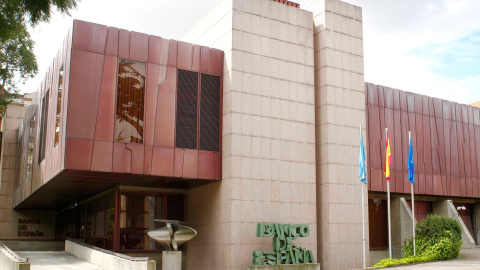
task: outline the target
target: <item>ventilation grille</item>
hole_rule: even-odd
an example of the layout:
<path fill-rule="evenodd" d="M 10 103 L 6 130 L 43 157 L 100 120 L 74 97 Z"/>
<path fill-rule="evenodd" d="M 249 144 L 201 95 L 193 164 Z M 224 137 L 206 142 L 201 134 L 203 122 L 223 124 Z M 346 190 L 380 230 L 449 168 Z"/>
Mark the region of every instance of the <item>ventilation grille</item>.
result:
<path fill-rule="evenodd" d="M 200 119 L 200 150 L 219 151 L 219 120 L 220 108 L 219 110 L 220 102 L 220 77 L 206 74 L 201 74 L 201 96 Z"/>
<path fill-rule="evenodd" d="M 184 70 L 178 70 L 177 106 L 176 129 L 176 147 L 178 148 L 197 149 L 197 114 L 198 92 L 198 73 Z"/>

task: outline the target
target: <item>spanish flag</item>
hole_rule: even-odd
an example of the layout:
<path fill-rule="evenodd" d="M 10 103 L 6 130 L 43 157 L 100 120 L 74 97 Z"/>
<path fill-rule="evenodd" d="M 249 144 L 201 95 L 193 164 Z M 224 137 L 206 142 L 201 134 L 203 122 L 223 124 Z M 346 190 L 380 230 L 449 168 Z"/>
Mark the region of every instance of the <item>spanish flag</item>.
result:
<path fill-rule="evenodd" d="M 386 140 L 385 159 L 385 168 L 384 173 L 386 177 L 386 181 L 388 181 L 390 178 L 390 170 L 391 158 L 390 143 L 388 133 L 388 129 L 386 132 Z"/>

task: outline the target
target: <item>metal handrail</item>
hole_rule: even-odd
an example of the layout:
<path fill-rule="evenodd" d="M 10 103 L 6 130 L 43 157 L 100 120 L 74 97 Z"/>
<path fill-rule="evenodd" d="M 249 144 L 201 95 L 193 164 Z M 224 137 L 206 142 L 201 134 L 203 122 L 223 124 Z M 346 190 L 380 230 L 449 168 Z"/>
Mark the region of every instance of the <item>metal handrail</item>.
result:
<path fill-rule="evenodd" d="M 21 257 L 9 248 L 2 242 L 0 240 L 0 246 L 3 248 L 13 256 L 17 261 L 21 262 L 28 263 L 28 258 L 25 258 Z"/>
<path fill-rule="evenodd" d="M 151 259 L 148 257 L 132 257 L 124 254 L 118 253 L 108 250 L 104 249 L 94 246 L 90 245 L 72 238 L 67 238 L 67 240 L 86 247 L 91 249 L 95 250 L 114 256 L 124 259 L 132 261 L 148 261 Z"/>

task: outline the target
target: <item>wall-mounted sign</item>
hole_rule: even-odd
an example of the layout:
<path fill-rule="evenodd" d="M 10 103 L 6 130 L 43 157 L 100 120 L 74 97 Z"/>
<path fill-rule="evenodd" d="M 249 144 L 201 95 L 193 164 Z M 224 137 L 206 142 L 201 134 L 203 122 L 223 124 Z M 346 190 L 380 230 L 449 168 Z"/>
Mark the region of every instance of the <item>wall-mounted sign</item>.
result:
<path fill-rule="evenodd" d="M 298 237 L 305 237 L 309 236 L 309 227 L 305 224 L 283 224 L 259 223 L 257 226 L 257 237 L 273 237 L 273 251 L 254 251 L 252 254 L 252 265 L 269 265 L 292 264 L 314 263 L 313 253 L 311 251 L 295 245 L 291 241 L 296 239 Z"/>
<path fill-rule="evenodd" d="M 39 224 L 41 223 L 40 219 L 19 219 L 18 222 L 18 231 L 17 235 L 19 236 L 36 237 L 44 237 L 44 236 L 43 232 L 36 230 L 38 231 L 34 231 L 30 230 L 29 225 L 32 224 Z"/>

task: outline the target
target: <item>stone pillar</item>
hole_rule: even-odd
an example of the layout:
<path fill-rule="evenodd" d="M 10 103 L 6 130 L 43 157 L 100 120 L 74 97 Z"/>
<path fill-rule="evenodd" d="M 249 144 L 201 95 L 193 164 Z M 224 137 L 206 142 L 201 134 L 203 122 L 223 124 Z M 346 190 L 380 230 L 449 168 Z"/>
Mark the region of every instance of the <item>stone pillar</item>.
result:
<path fill-rule="evenodd" d="M 221 182 L 190 189 L 188 195 L 188 223 L 198 231 L 198 236 L 188 243 L 187 260 L 188 269 L 245 269 L 251 264 L 252 252 L 256 250 L 272 250 L 272 238 L 256 238 L 256 223 L 310 224 L 310 237 L 296 239 L 295 243 L 317 254 L 317 225 L 315 153 L 314 66 L 313 41 L 313 13 L 269 0 L 231 0 L 222 2 L 190 31 L 182 40 L 221 49 L 225 52 L 223 91 L 222 176 Z"/>
<path fill-rule="evenodd" d="M 361 183 L 359 179 L 358 157 L 360 140 L 359 131 L 360 123 L 363 128 L 364 143 L 366 142 L 365 127 L 366 121 L 363 52 L 362 11 L 359 7 L 336 0 L 319 0 L 308 9 L 313 12 L 314 20 L 315 86 L 315 96 L 317 188 L 318 226 L 319 260 L 322 264 L 322 269 L 348 269 L 363 267 L 362 240 L 361 207 L 364 207 L 366 215 L 365 224 L 368 229 L 368 202 L 361 203 Z M 366 229 L 367 248 L 366 249 L 368 266 L 368 230 Z M 366 187 L 363 195 L 368 199 Z"/>
<path fill-rule="evenodd" d="M 403 254 L 402 246 L 405 240 L 412 238 L 413 234 L 412 222 L 413 216 L 410 208 L 404 197 L 396 197 L 391 200 L 391 204 L 392 236 L 392 246 L 394 250 L 394 258 L 402 258 Z"/>
<path fill-rule="evenodd" d="M 462 230 L 462 242 L 463 240 L 462 248 L 475 248 L 476 245 L 474 240 L 469 231 L 466 227 L 462 219 L 459 215 L 456 209 L 451 200 L 441 200 L 443 201 L 432 202 L 432 212 L 436 214 L 449 217 L 455 219 L 459 224 Z"/>
<path fill-rule="evenodd" d="M 181 270 L 182 268 L 182 252 L 180 251 L 163 251 L 162 254 L 162 270 Z"/>

